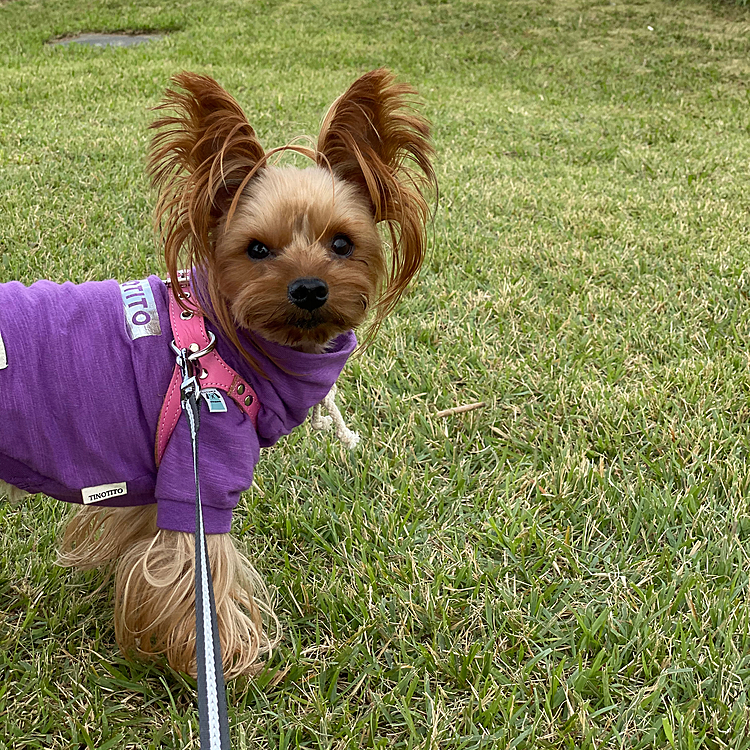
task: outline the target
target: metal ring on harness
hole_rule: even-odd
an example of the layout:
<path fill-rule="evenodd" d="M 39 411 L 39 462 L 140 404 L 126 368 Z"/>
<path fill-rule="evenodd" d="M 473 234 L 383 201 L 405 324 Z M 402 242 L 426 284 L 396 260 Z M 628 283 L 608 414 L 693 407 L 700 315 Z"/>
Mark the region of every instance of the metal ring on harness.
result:
<path fill-rule="evenodd" d="M 208 344 L 202 349 L 195 352 L 191 352 L 187 355 L 187 359 L 192 362 L 194 362 L 212 351 L 216 345 L 216 338 L 213 332 L 207 331 L 210 338 Z M 182 350 L 179 348 L 174 341 L 169 344 L 176 355 L 180 355 Z"/>

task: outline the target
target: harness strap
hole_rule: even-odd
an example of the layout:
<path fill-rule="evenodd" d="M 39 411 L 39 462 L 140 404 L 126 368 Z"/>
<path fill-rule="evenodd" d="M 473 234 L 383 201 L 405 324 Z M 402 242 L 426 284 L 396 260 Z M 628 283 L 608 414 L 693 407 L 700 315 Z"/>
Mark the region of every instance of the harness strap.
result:
<path fill-rule="evenodd" d="M 200 358 L 198 377 L 201 389 L 214 388 L 225 392 L 250 419 L 255 427 L 260 404 L 257 395 L 249 384 L 220 357 L 216 350 L 212 349 Z M 210 343 L 205 324 L 205 319 L 191 299 L 189 279 L 179 278 L 180 296 L 190 311 L 182 310 L 171 291 L 169 295 L 169 314 L 173 337 L 177 348 L 194 353 L 209 347 Z M 169 441 L 181 414 L 180 388 L 183 378 L 180 368 L 176 365 L 160 412 L 155 443 L 156 466 L 160 464 Z"/>

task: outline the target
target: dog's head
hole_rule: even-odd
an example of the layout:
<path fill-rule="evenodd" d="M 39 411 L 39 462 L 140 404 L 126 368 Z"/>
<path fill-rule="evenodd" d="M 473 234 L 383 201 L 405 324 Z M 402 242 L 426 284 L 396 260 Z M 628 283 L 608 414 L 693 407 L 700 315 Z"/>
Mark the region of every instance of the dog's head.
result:
<path fill-rule="evenodd" d="M 338 334 L 361 325 L 373 307 L 375 328 L 394 306 L 423 262 L 428 209 L 424 195 L 434 184 L 428 123 L 413 107 L 414 90 L 396 82 L 391 72 L 380 68 L 359 78 L 331 107 L 322 124 L 316 148 L 289 146 L 265 152 L 237 102 L 211 78 L 186 72 L 172 79 L 181 90 L 169 90 L 159 108 L 174 111 L 156 121 L 149 170 L 160 193 L 156 216 L 162 230 L 168 271 L 174 279 L 179 266 L 198 268 L 207 276 L 211 310 L 226 333 L 236 342 L 236 328 L 250 330 L 271 341 L 309 351 L 319 351 Z M 314 165 L 304 169 L 270 166 L 268 156 L 280 150 L 295 150 L 313 159 Z M 379 225 L 386 226 L 387 252 Z"/>

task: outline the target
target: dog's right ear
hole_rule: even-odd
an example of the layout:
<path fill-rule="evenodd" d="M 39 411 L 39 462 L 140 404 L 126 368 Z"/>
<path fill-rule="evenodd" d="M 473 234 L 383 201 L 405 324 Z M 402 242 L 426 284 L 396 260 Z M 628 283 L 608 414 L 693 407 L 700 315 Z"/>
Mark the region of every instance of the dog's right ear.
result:
<path fill-rule="evenodd" d="M 157 131 L 152 140 L 149 163 L 149 173 L 159 193 L 156 209 L 156 222 L 162 232 L 168 273 L 175 279 L 177 268 L 209 265 L 212 234 L 220 220 L 236 203 L 235 198 L 252 176 L 265 162 L 265 152 L 238 103 L 213 78 L 184 71 L 173 77 L 172 82 L 182 90 L 167 90 L 163 101 L 155 110 L 171 110 L 172 114 L 161 117 L 150 126 Z"/>

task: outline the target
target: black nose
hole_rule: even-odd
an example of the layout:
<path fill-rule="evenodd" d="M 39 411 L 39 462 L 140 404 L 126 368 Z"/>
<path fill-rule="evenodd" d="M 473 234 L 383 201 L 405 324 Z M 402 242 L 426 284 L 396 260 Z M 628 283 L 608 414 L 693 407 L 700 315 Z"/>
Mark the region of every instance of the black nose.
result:
<path fill-rule="evenodd" d="M 308 311 L 312 311 L 322 306 L 328 300 L 328 287 L 325 281 L 319 278 L 299 278 L 289 283 L 288 288 L 288 297 L 292 303 L 301 308 Z"/>

